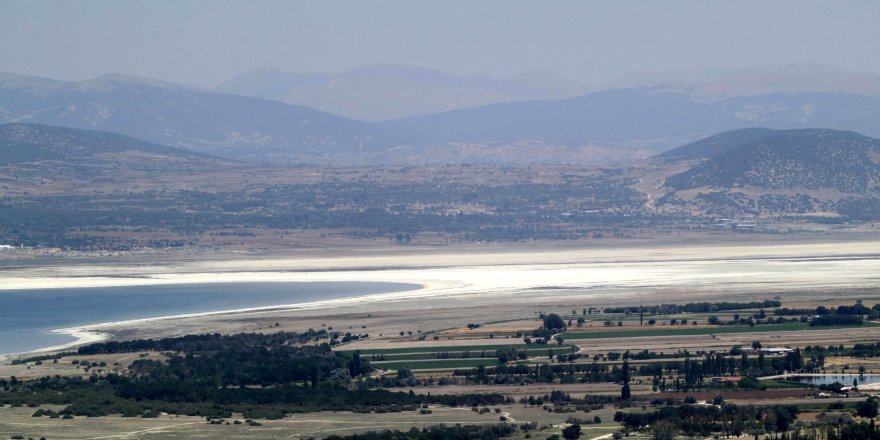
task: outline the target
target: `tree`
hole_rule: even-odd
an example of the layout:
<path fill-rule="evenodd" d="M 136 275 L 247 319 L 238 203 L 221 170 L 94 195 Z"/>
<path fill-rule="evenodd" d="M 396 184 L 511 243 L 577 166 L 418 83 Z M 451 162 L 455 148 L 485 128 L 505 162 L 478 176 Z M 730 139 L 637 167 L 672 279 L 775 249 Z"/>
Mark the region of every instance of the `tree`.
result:
<path fill-rule="evenodd" d="M 510 361 L 514 360 L 518 357 L 516 351 L 513 347 L 507 347 L 500 349 L 496 350 L 496 356 L 501 364 L 505 364 Z"/>
<path fill-rule="evenodd" d="M 562 430 L 562 436 L 567 440 L 575 440 L 581 438 L 581 426 L 577 423 L 573 423 L 567 427 Z"/>
<path fill-rule="evenodd" d="M 548 330 L 565 329 L 565 323 L 563 319 L 558 315 L 553 313 L 543 316 L 544 328 Z"/>
<path fill-rule="evenodd" d="M 397 377 L 399 380 L 403 380 L 413 378 L 414 376 L 412 372 L 410 367 L 406 366 L 397 370 Z"/>
<path fill-rule="evenodd" d="M 877 416 L 880 409 L 880 399 L 872 396 L 866 400 L 856 404 L 856 410 L 857 414 L 861 417 L 869 418 L 873 418 Z"/>
<path fill-rule="evenodd" d="M 667 421 L 660 421 L 655 423 L 652 427 L 653 434 L 652 435 L 652 439 L 657 440 L 674 440 L 676 432 L 675 428 L 673 424 Z"/>

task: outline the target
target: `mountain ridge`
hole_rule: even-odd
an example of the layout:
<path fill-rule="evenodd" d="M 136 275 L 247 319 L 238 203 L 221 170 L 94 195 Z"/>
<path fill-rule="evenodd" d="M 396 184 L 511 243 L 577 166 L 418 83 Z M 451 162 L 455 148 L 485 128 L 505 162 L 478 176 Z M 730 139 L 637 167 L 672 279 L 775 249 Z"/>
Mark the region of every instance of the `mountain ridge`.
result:
<path fill-rule="evenodd" d="M 276 101 L 218 93 L 159 81 L 144 81 L 136 77 L 113 75 L 77 82 L 67 82 L 5 74 L 0 79 L 0 122 L 30 122 L 84 129 L 99 129 L 116 132 L 160 144 L 179 147 L 235 159 L 258 161 L 272 160 L 281 161 L 306 160 L 328 154 L 359 151 L 376 139 L 387 136 L 382 130 L 367 124 L 300 106 L 295 106 Z"/>
<path fill-rule="evenodd" d="M 684 141 L 734 129 L 762 125 L 774 128 L 825 127 L 849 129 L 880 136 L 880 98 L 841 93 L 779 94 L 711 100 L 698 100 L 686 94 L 671 91 L 664 87 L 642 87 L 597 92 L 575 98 L 506 103 L 380 123 L 381 127 L 395 131 L 427 134 L 427 143 L 454 142 L 509 142 L 526 139 L 565 144 L 596 142 L 625 144 L 627 140 L 653 143 L 658 149 L 671 148 Z"/>
<path fill-rule="evenodd" d="M 378 63 L 362 66 L 335 73 L 300 74 L 272 68 L 260 68 L 249 71 L 215 87 L 218 91 L 278 100 L 292 104 L 306 106 L 363 121 L 379 121 L 465 108 L 477 107 L 491 103 L 577 96 L 589 92 L 589 87 L 555 72 L 533 70 L 506 77 L 498 77 L 482 74 L 457 75 L 436 69 L 417 66 Z"/>
<path fill-rule="evenodd" d="M 880 97 L 840 93 L 778 94 L 705 100 L 674 87 L 645 87 L 597 92 L 574 98 L 511 102 L 378 123 L 363 122 L 273 100 L 245 97 L 123 75 L 108 75 L 82 82 L 66 82 L 6 74 L 0 76 L 0 122 L 29 122 L 68 127 L 111 131 L 152 142 L 239 160 L 259 162 L 340 165 L 408 165 L 454 163 L 502 164 L 515 166 L 529 164 L 612 164 L 643 158 L 715 133 L 757 126 L 779 129 L 812 127 L 850 130 L 876 137 L 880 136 Z"/>
<path fill-rule="evenodd" d="M 116 133 L 97 130 L 86 130 L 29 123 L 12 123 L 8 124 L 0 124 L 0 164 L 6 165 L 49 160 L 78 161 L 89 159 L 102 154 L 115 154 L 132 152 L 147 153 L 159 156 L 167 156 L 179 158 L 218 160 L 222 159 L 201 153 L 160 145 Z"/>
<path fill-rule="evenodd" d="M 740 145 L 730 148 L 683 172 L 666 179 L 666 185 L 676 189 L 690 189 L 702 187 L 741 187 L 750 186 L 773 189 L 792 188 L 831 188 L 845 192 L 866 192 L 875 191 L 880 180 L 880 141 L 851 131 L 820 129 L 793 129 L 776 131 L 756 139 L 745 140 Z"/>
<path fill-rule="evenodd" d="M 757 136 L 744 136 L 740 133 L 724 133 L 714 136 L 715 141 L 702 140 L 682 147 L 683 151 L 691 155 L 686 169 L 682 170 L 669 161 L 660 160 L 673 170 L 657 188 L 665 194 L 655 196 L 660 210 L 694 212 L 730 218 L 744 215 L 756 217 L 801 216 L 862 220 L 876 218 L 880 213 L 880 140 L 849 131 L 822 129 L 790 129 L 765 132 L 753 131 Z M 718 139 L 732 141 L 721 149 L 716 148 Z M 706 151 L 696 151 L 701 145 Z"/>

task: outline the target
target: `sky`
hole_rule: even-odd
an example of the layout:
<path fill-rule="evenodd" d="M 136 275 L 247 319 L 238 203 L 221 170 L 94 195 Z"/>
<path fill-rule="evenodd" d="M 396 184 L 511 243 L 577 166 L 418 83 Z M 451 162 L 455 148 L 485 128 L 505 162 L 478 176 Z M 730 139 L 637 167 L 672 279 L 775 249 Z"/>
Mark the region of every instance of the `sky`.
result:
<path fill-rule="evenodd" d="M 335 72 L 373 63 L 407 64 L 435 68 L 458 74 L 481 73 L 503 76 L 531 69 L 548 69 L 587 83 L 598 83 L 630 71 L 658 71 L 705 66 L 749 67 L 798 63 L 815 63 L 880 74 L 880 1 L 744 0 L 585 1 L 335 0 L 298 1 L 94 0 L 86 1 L 0 0 L 0 71 L 77 81 L 109 73 L 121 73 L 211 87 L 256 67 L 272 67 L 300 73 Z"/>

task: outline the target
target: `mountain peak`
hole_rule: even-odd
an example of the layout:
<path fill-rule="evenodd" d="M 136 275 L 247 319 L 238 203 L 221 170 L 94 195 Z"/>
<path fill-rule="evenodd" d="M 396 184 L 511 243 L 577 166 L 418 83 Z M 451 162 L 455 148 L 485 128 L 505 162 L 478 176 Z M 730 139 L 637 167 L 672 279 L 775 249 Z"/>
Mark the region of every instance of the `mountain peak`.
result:
<path fill-rule="evenodd" d="M 707 187 L 712 188 L 748 187 L 771 189 L 818 188 L 832 188 L 841 192 L 862 193 L 873 191 L 880 183 L 880 141 L 854 132 L 820 128 L 775 130 L 753 129 L 725 133 L 685 146 L 693 150 L 695 145 L 704 145 L 709 159 L 667 179 L 666 185 L 677 190 Z M 724 144 L 724 149 L 712 149 L 720 143 Z"/>

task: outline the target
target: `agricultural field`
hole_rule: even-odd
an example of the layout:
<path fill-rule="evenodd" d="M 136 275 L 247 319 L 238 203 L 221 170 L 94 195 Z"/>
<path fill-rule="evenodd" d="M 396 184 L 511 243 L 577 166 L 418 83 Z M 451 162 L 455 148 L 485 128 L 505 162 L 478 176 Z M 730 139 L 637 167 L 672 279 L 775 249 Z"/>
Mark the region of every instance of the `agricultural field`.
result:
<path fill-rule="evenodd" d="M 347 333 L 344 344 L 338 328 L 382 328 L 382 315 L 369 315 L 369 326 L 326 321 L 318 331 L 284 333 L 285 324 L 267 327 L 259 333 L 231 336 L 203 335 L 190 340 L 173 338 L 116 345 L 94 344 L 69 353 L 20 360 L 0 366 L 4 389 L 0 396 L 0 435 L 54 438 L 97 438 L 124 432 L 131 438 L 280 438 L 292 436 L 324 437 L 390 429 L 424 429 L 441 424 L 515 428 L 505 439 L 546 438 L 578 425 L 584 438 L 609 438 L 617 432 L 630 434 L 630 438 L 651 438 L 641 427 L 645 418 L 671 417 L 690 429 L 716 429 L 682 415 L 694 411 L 712 417 L 717 407 L 759 419 L 798 421 L 804 429 L 833 422 L 829 417 L 858 419 L 872 399 L 870 376 L 880 368 L 880 327 L 873 320 L 877 306 L 857 301 L 815 304 L 764 300 L 760 308 L 751 303 L 697 303 L 638 306 L 635 311 L 612 306 L 605 308 L 545 308 L 532 312 L 512 312 L 508 320 L 481 322 L 468 315 L 466 326 L 408 333 L 401 331 L 374 340 L 366 334 Z M 190 403 L 180 402 L 176 389 L 188 389 L 187 382 L 199 383 L 204 365 L 236 365 L 233 377 L 222 372 L 211 381 L 226 381 L 243 374 L 255 383 L 236 392 L 265 392 L 260 401 L 274 404 L 237 404 L 210 391 Z M 816 384 L 794 381 L 787 374 L 844 376 L 846 383 Z M 104 404 L 83 406 L 74 399 L 57 397 L 56 390 L 71 396 L 95 393 L 107 396 Z M 288 369 L 290 355 L 300 365 L 316 364 L 317 368 Z M 121 386 L 102 379 L 125 376 L 132 384 Z M 184 382 L 170 388 L 160 382 L 177 375 Z M 850 378 L 863 378 L 864 387 L 850 388 Z M 21 387 L 33 390 L 29 395 L 17 394 Z M 264 345 L 269 351 L 252 351 Z"/>

